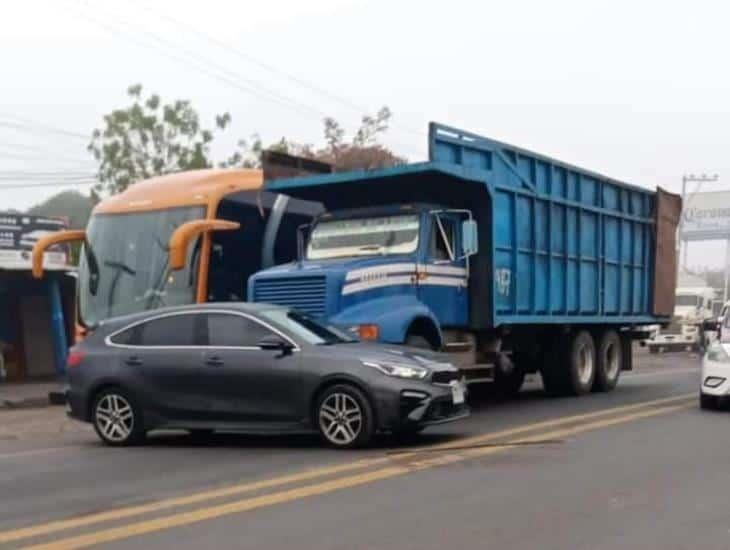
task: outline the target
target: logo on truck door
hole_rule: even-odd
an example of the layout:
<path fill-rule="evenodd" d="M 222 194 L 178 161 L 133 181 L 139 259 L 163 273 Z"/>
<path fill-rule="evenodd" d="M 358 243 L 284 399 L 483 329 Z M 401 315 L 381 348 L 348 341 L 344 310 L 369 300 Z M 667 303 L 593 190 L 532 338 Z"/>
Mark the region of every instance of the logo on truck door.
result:
<path fill-rule="evenodd" d="M 508 296 L 510 292 L 511 280 L 511 270 L 508 268 L 496 268 L 495 271 L 495 285 L 498 293 L 504 296 Z"/>

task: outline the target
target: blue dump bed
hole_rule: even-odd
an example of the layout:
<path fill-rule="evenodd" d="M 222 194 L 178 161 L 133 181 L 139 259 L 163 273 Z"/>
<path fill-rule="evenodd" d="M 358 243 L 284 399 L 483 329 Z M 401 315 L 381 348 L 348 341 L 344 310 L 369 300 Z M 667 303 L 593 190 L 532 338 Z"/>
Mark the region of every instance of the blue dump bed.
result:
<path fill-rule="evenodd" d="M 654 191 L 620 182 L 519 148 L 434 123 L 430 126 L 429 161 L 384 169 L 310 176 L 268 182 L 268 190 L 323 203 L 329 209 L 398 203 L 425 202 L 472 210 L 479 225 L 479 253 L 471 261 L 469 320 L 472 329 L 514 324 L 557 323 L 604 323 L 628 325 L 666 321 L 672 312 L 676 277 L 675 232 L 681 208 L 679 197 L 660 190 Z"/>

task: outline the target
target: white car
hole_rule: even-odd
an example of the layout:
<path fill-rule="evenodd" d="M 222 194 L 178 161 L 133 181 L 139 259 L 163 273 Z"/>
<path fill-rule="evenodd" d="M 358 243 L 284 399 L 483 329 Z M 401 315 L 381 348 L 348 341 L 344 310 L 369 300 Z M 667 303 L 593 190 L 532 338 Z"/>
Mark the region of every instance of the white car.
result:
<path fill-rule="evenodd" d="M 704 409 L 716 409 L 730 393 L 730 342 L 726 339 L 714 341 L 709 347 L 702 361 L 700 396 L 700 406 Z M 727 328 L 723 327 L 723 333 L 727 332 Z"/>

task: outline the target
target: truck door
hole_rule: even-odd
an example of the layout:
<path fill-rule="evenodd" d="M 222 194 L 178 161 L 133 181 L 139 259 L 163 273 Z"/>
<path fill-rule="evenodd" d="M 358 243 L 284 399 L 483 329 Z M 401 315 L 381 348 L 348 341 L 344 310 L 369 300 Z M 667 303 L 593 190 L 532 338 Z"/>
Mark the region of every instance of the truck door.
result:
<path fill-rule="evenodd" d="M 422 260 L 418 266 L 418 298 L 431 309 L 442 326 L 464 326 L 468 321 L 468 279 L 467 258 L 461 258 L 460 245 L 461 216 L 446 211 L 432 213 L 427 228 L 427 245 L 423 250 Z"/>

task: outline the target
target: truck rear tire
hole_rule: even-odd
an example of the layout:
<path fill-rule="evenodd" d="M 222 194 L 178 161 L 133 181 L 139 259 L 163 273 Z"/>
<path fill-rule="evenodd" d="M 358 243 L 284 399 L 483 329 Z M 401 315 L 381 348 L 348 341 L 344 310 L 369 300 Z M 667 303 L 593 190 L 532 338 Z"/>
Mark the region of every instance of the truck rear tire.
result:
<path fill-rule="evenodd" d="M 590 333 L 584 329 L 565 336 L 560 341 L 556 342 L 548 364 L 544 365 L 541 373 L 545 389 L 548 394 L 556 396 L 568 395 L 579 396 L 590 392 L 595 379 L 596 369 L 596 353 L 594 341 Z"/>
<path fill-rule="evenodd" d="M 613 330 L 606 330 L 600 335 L 596 352 L 596 367 L 595 378 L 592 390 L 596 392 L 605 392 L 612 391 L 617 385 L 624 363 L 624 359 L 622 351 L 621 340 L 617 332 Z"/>

